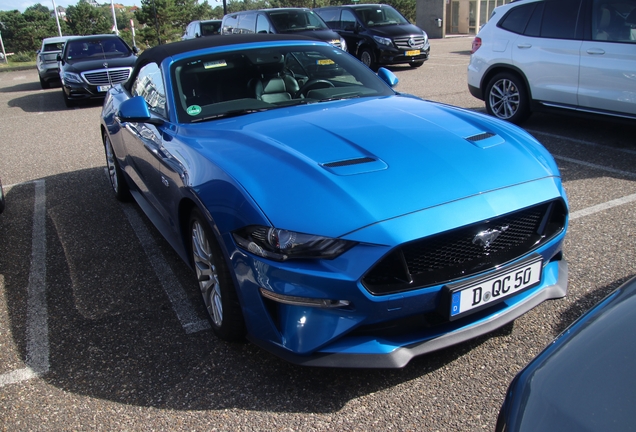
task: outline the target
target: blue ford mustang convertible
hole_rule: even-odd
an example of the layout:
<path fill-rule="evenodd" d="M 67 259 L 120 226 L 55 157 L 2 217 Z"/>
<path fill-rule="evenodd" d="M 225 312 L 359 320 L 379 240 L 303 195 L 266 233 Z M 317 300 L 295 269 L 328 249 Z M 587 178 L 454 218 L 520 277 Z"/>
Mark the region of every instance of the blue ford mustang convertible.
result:
<path fill-rule="evenodd" d="M 177 252 L 194 269 L 215 334 L 225 340 L 247 339 L 290 362 L 307 365 L 349 367 L 401 367 L 417 356 L 485 334 L 517 318 L 545 300 L 567 295 L 567 265 L 561 252 L 568 221 L 568 206 L 557 166 L 548 152 L 533 138 L 515 126 L 478 114 L 392 91 L 398 79 L 384 68 L 377 75 L 349 54 L 326 43 L 295 36 L 235 35 L 178 42 L 146 50 L 139 58 L 128 82 L 110 89 L 104 103 L 101 130 L 112 187 L 119 200 L 132 196 Z"/>

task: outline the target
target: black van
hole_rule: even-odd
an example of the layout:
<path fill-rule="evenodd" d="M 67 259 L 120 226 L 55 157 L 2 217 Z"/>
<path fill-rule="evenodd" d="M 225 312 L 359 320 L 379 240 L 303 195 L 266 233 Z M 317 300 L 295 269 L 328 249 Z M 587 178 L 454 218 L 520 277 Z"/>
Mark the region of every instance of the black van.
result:
<path fill-rule="evenodd" d="M 327 42 L 346 51 L 345 40 L 329 28 L 319 16 L 307 8 L 278 8 L 272 9 L 251 10 L 233 13 L 225 15 L 223 19 L 221 33 L 223 35 L 248 33 L 295 34 L 303 35 Z"/>
<path fill-rule="evenodd" d="M 387 65 L 407 63 L 412 67 L 419 67 L 429 58 L 430 46 L 426 32 L 411 23 L 396 10 L 387 4 L 360 4 L 319 8 L 314 10 L 328 25 L 332 29 L 345 39 L 349 52 L 357 57 L 370 68 L 375 69 L 381 65 Z"/>

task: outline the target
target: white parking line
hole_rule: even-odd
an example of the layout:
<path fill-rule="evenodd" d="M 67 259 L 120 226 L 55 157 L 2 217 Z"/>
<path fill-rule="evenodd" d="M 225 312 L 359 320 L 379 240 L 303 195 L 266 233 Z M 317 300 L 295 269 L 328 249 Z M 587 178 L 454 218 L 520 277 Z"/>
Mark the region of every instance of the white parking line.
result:
<path fill-rule="evenodd" d="M 624 197 L 613 200 L 593 206 L 580 210 L 570 213 L 570 220 L 574 220 L 582 217 L 591 215 L 611 208 L 626 204 L 631 203 L 636 201 L 636 194 L 632 194 Z"/>
<path fill-rule="evenodd" d="M 138 214 L 132 206 L 124 205 L 123 209 L 145 252 L 160 282 L 172 305 L 172 307 L 186 333 L 189 334 L 211 328 L 209 322 L 198 317 L 194 308 L 181 285 L 169 266 Z"/>
<path fill-rule="evenodd" d="M 0 375 L 0 387 L 9 384 L 27 380 L 48 372 L 50 367 L 49 358 L 48 321 L 46 298 L 46 232 L 45 228 L 46 204 L 45 180 L 35 180 L 35 193 L 32 238 L 32 247 L 29 278 L 27 293 L 27 326 L 26 333 L 27 339 L 25 368 Z"/>
<path fill-rule="evenodd" d="M 569 137 L 559 135 L 545 132 L 528 129 L 527 131 L 533 134 L 543 135 L 548 137 L 565 140 L 579 144 L 588 145 L 586 146 L 601 148 L 625 153 L 629 154 L 636 155 L 636 150 L 619 148 L 612 147 L 608 147 L 597 143 L 584 140 L 576 139 Z"/>
<path fill-rule="evenodd" d="M 636 173 L 631 172 L 612 168 L 575 159 L 567 157 L 552 154 L 556 160 L 561 160 L 572 163 L 577 164 L 584 166 L 617 174 L 628 177 L 636 178 Z"/>

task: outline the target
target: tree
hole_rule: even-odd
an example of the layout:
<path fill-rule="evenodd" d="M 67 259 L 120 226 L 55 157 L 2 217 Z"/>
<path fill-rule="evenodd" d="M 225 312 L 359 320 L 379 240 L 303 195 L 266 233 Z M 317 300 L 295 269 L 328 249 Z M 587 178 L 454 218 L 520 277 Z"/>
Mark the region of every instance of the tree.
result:
<path fill-rule="evenodd" d="M 58 35 L 57 25 L 54 16 L 51 16 L 51 12 L 47 7 L 37 4 L 28 8 L 22 13 L 16 10 L 12 11 L 0 12 L 0 29 L 3 34 L 3 40 L 5 45 L 5 49 L 10 52 L 34 52 L 39 49 L 43 38 L 49 37 L 53 37 Z M 67 27 L 63 24 L 62 29 L 67 31 Z"/>
<path fill-rule="evenodd" d="M 188 23 L 194 20 L 207 19 L 216 16 L 213 10 L 208 3 L 207 0 L 200 4 L 195 0 L 141 0 L 141 7 L 135 14 L 140 24 L 146 25 L 139 32 L 144 41 L 151 46 L 157 45 L 159 40 L 163 43 L 180 40 Z"/>
<path fill-rule="evenodd" d="M 112 19 L 107 17 L 100 8 L 93 7 L 86 2 L 80 0 L 76 6 L 69 6 L 66 11 L 66 16 L 68 25 L 72 34 L 77 35 L 108 34 L 112 32 Z"/>

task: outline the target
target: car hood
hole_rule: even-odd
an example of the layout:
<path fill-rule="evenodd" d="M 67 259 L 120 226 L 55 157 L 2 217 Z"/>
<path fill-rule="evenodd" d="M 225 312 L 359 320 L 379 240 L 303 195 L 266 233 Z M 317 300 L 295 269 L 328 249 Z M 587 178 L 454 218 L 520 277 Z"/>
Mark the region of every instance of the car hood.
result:
<path fill-rule="evenodd" d="M 340 36 L 335 32 L 329 29 L 309 29 L 307 30 L 293 31 L 293 30 L 282 32 L 280 33 L 288 34 L 301 35 L 317 39 L 323 41 L 329 42 L 336 41 L 340 41 Z"/>
<path fill-rule="evenodd" d="M 330 102 L 274 110 L 190 126 L 183 131 L 184 138 L 198 152 L 221 168 L 245 188 L 274 226 L 316 234 L 339 236 L 374 223 L 495 190 L 559 174 L 553 159 L 544 148 L 529 135 L 515 126 L 460 109 L 403 96 L 391 96 L 383 98 Z M 209 181 L 201 170 L 193 170 L 191 181 L 194 185 Z"/>
<path fill-rule="evenodd" d="M 380 25 L 374 26 L 369 28 L 375 35 L 389 37 L 389 38 L 409 36 L 410 35 L 422 35 L 423 31 L 418 27 L 412 24 L 397 24 L 395 25 Z"/>
<path fill-rule="evenodd" d="M 135 64 L 136 56 L 132 55 L 127 57 L 109 57 L 97 59 L 70 61 L 66 61 L 63 67 L 65 71 L 72 72 L 82 72 L 92 70 L 97 70 L 107 68 L 103 65 L 107 62 L 108 68 L 131 67 Z"/>

